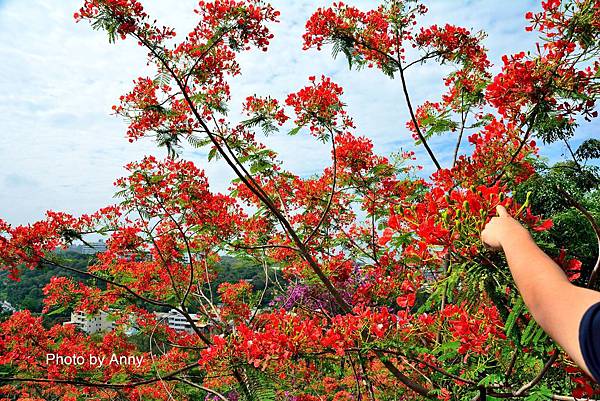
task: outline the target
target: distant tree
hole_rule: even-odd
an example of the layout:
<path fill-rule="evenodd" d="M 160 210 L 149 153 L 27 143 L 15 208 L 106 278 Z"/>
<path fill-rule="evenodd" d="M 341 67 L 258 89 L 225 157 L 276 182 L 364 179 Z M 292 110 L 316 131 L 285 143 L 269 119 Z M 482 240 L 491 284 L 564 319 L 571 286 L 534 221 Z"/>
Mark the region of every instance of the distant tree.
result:
<path fill-rule="evenodd" d="M 570 161 L 556 163 L 549 167 L 542 162 L 538 167 L 539 173 L 535 174 L 517 188 L 515 192 L 515 198 L 521 202 L 529 204 L 533 213 L 551 217 L 554 223 L 553 227 L 549 230 L 539 234 L 539 240 L 543 241 L 542 245 L 552 254 L 558 257 L 562 253 L 571 257 L 576 257 L 582 265 L 578 282 L 584 284 L 593 281 L 590 285 L 596 289 L 600 289 L 600 282 L 597 281 L 600 267 L 600 169 L 596 164 L 585 165 L 584 162 L 593 160 L 579 160 L 575 158 Z M 593 270 L 597 271 L 596 276 L 592 277 Z M 580 148 L 585 148 L 587 141 Z"/>

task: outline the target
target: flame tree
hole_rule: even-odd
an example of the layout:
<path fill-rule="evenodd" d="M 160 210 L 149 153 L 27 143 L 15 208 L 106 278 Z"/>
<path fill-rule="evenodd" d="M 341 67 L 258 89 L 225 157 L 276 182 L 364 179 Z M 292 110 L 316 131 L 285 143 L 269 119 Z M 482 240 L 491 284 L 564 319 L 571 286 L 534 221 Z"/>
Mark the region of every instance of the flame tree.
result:
<path fill-rule="evenodd" d="M 536 174 L 536 141 L 569 143 L 578 125 L 596 117 L 595 102 L 599 94 L 600 4 L 592 0 L 546 0 L 539 13 L 527 13 L 528 31 L 537 31 L 541 39 L 533 52 L 503 56 L 501 72 L 492 76 L 482 34 L 453 25 L 422 27 L 418 21 L 428 9 L 413 0 L 389 0 L 368 12 L 340 3 L 316 11 L 306 23 L 304 50 L 327 48 L 347 59 L 351 68 L 377 68 L 401 88 L 410 118 L 405 127 L 425 150 L 435 171 L 428 179 L 418 173 L 413 151 L 385 157 L 374 154 L 372 140 L 358 134 L 343 101 L 343 89 L 326 76 L 308 78 L 306 86 L 283 99 L 249 96 L 238 121 L 227 115 L 231 80 L 241 73 L 237 54 L 253 49 L 267 50 L 279 12 L 259 0 L 218 0 L 198 3 L 198 25 L 180 41 L 172 28 L 156 25 L 138 0 L 86 0 L 74 18 L 108 34 L 109 41 L 132 40 L 147 50 L 148 63 L 155 68 L 155 76 L 138 78 L 113 110 L 129 122 L 127 133 L 130 143 L 149 137 L 169 151 L 164 161 L 150 156 L 126 166 L 129 175 L 115 182 L 121 203 L 79 217 L 51 211 L 44 220 L 16 228 L 0 220 L 0 266 L 17 280 L 21 270 L 53 267 L 86 275 L 85 282 L 57 276 L 44 289 L 45 314 L 67 306 L 91 314 L 106 310 L 116 322 L 114 331 L 90 337 L 70 326 L 43 327 L 42 318 L 20 310 L 0 325 L 0 393 L 8 400 L 145 399 L 283 400 L 510 399 L 572 399 L 596 394 L 591 382 L 534 323 L 512 283 L 504 258 L 483 248 L 478 234 L 500 203 L 535 232 L 551 229 L 552 221 L 531 212 L 528 199 L 520 203 L 512 197 L 517 186 Z M 330 148 L 331 165 L 314 177 L 303 178 L 288 170 L 275 152 L 257 139 L 286 134 L 308 136 Z M 263 294 L 244 281 L 213 286 L 223 254 L 250 259 L 278 273 L 267 277 L 267 285 L 278 287 L 279 297 L 270 308 L 259 308 Z M 410 99 L 410 74 L 425 62 L 453 65 L 440 98 L 416 106 Z M 209 161 L 226 163 L 236 175 L 229 194 L 212 193 L 202 170 L 176 154 L 184 146 L 206 149 Z M 107 235 L 107 247 L 84 272 L 58 257 L 54 251 L 92 234 Z M 141 365 L 45 364 L 48 352 L 59 355 L 142 356 Z M 175 332 L 152 311 L 157 309 L 178 311 L 194 329 L 191 333 Z M 452 162 L 444 166 L 429 143 L 436 134 L 456 142 Z M 584 162 L 600 154 L 597 140 L 591 138 L 573 156 L 575 168 L 595 174 Z M 575 280 L 581 265 L 575 255 L 562 252 L 558 260 Z M 578 280 L 595 289 L 598 264 Z M 127 334 L 134 327 L 149 347 L 137 347 Z M 595 217 L 579 204 L 581 212 L 599 234 Z M 204 324 L 195 325 L 196 313 Z"/>

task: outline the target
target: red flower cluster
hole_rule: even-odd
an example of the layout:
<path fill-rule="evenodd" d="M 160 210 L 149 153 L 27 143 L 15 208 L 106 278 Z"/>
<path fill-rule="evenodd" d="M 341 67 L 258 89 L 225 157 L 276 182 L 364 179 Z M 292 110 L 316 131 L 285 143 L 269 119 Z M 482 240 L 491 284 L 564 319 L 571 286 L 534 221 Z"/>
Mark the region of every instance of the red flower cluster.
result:
<path fill-rule="evenodd" d="M 464 106 L 464 98 L 468 96 L 477 98 L 485 87 L 491 75 L 487 71 L 490 66 L 486 51 L 481 44 L 482 34 L 473 35 L 468 29 L 447 24 L 442 28 L 434 25 L 426 29 L 422 29 L 420 33 L 415 39 L 417 46 L 427 51 L 425 58 L 433 57 L 459 65 L 459 69 L 451 73 L 445 80 L 445 85 L 449 87 L 451 91 L 443 97 L 445 105 L 452 105 L 454 110 L 460 111 Z"/>
<path fill-rule="evenodd" d="M 486 96 L 492 106 L 497 107 L 501 115 L 512 118 L 521 116 L 521 111 L 524 106 L 528 106 L 535 101 L 545 100 L 549 93 L 550 88 L 548 86 L 549 81 L 547 75 L 550 71 L 546 65 L 541 65 L 537 62 L 533 60 L 527 60 L 524 51 L 511 57 L 503 56 L 503 67 L 502 72 L 495 77 L 493 83 L 488 86 Z"/>
<path fill-rule="evenodd" d="M 457 182 L 461 183 L 465 186 L 476 185 L 482 182 L 489 184 L 494 183 L 498 176 L 503 175 L 515 183 L 521 183 L 531 176 L 534 172 L 531 162 L 531 157 L 537 153 L 536 141 L 530 140 L 525 142 L 520 137 L 520 132 L 512 122 L 506 125 L 501 121 L 492 119 L 482 130 L 469 136 L 468 140 L 475 148 L 470 156 L 460 156 L 454 168 L 450 170 L 442 170 L 436 173 L 436 180 L 449 188 Z"/>
<path fill-rule="evenodd" d="M 104 14 L 114 18 L 117 24 L 117 32 L 123 40 L 129 34 L 136 32 L 140 23 L 148 18 L 141 3 L 136 0 L 86 0 L 79 12 L 74 14 L 74 18 L 78 21 L 85 19 L 95 19 Z"/>
<path fill-rule="evenodd" d="M 443 28 L 434 25 L 426 29 L 422 29 L 415 39 L 417 44 L 422 47 L 428 47 L 435 50 L 442 59 L 463 64 L 467 64 L 472 68 L 481 72 L 485 72 L 490 65 L 485 49 L 480 45 L 480 39 L 472 35 L 470 31 L 462 27 L 458 27 L 447 23 Z"/>
<path fill-rule="evenodd" d="M 357 137 L 349 133 L 340 133 L 335 137 L 336 147 L 336 151 L 335 155 L 339 164 L 339 168 L 343 171 L 347 171 L 350 174 L 367 173 L 376 166 L 382 164 L 384 161 L 375 156 L 373 152 L 373 145 L 371 140 L 365 137 Z"/>
<path fill-rule="evenodd" d="M 230 342 L 219 336 L 213 337 L 213 345 L 202 352 L 200 363 L 208 369 L 217 366 L 224 360 L 242 356 L 251 364 L 262 369 L 275 366 L 277 370 L 288 371 L 300 370 L 303 366 L 292 363 L 293 359 L 303 354 L 325 349 L 327 354 L 342 355 L 361 342 L 361 335 L 368 333 L 376 338 L 382 338 L 396 329 L 396 318 L 385 308 L 374 310 L 364 309 L 354 309 L 354 315 L 335 316 L 329 320 L 302 315 L 294 315 L 281 310 L 258 315 L 257 328 L 252 328 L 243 323 L 238 325 L 236 334 Z"/>
<path fill-rule="evenodd" d="M 300 127 L 307 126 L 310 128 L 311 134 L 321 139 L 324 139 L 330 136 L 335 132 L 342 131 L 353 127 L 353 122 L 347 115 L 340 97 L 343 93 L 343 89 L 338 85 L 331 81 L 328 77 L 323 76 L 317 81 L 316 77 L 310 77 L 311 85 L 305 87 L 299 91 L 288 96 L 286 100 L 287 105 L 293 107 L 296 115 L 295 123 Z"/>
<path fill-rule="evenodd" d="M 275 10 L 271 5 L 267 5 L 255 0 L 236 1 L 232 0 L 219 0 L 211 2 L 200 1 L 199 8 L 195 11 L 203 19 L 195 33 L 207 39 L 211 37 L 217 28 L 222 29 L 230 44 L 234 48 L 244 48 L 249 51 L 251 44 L 266 52 L 270 40 L 274 37 L 265 24 L 269 22 L 276 22 L 280 12 Z"/>
<path fill-rule="evenodd" d="M 78 238 L 80 232 L 88 232 L 92 230 L 99 224 L 110 224 L 120 217 L 120 210 L 115 207 L 106 207 L 91 215 L 86 215 L 76 218 L 68 214 L 50 211 L 46 212 L 46 219 L 30 225 L 13 227 L 0 219 L 0 268 L 8 271 L 11 278 L 18 280 L 20 269 L 25 268 L 34 269 L 47 255 L 59 248 L 64 248 L 74 240 Z"/>
<path fill-rule="evenodd" d="M 253 288 L 251 284 L 245 281 L 241 281 L 235 284 L 229 283 L 224 283 L 219 286 L 218 290 L 223 306 L 220 312 L 223 321 L 229 321 L 240 322 L 244 321 L 250 317 L 251 312 L 248 304 Z"/>
<path fill-rule="evenodd" d="M 467 312 L 465 306 L 449 305 L 442 311 L 442 316 L 448 319 L 449 330 L 454 339 L 460 341 L 459 354 L 465 355 L 465 359 L 468 354 L 484 355 L 488 354 L 493 342 L 506 337 L 503 331 L 503 323 L 496 307 L 483 307 L 475 313 Z"/>
<path fill-rule="evenodd" d="M 269 97 L 265 98 L 261 98 L 254 96 L 248 96 L 243 106 L 243 107 L 247 114 L 257 120 L 274 121 L 281 126 L 290 118 L 285 115 L 284 111 L 280 106 L 278 101 Z"/>
<path fill-rule="evenodd" d="M 124 335 L 113 332 L 105 334 L 102 338 L 93 338 L 76 331 L 73 325 L 57 325 L 48 330 L 43 326 L 41 317 L 33 317 L 29 311 L 22 311 L 16 313 L 0 324 L 0 366 L 11 366 L 12 368 L 38 375 L 43 374 L 46 379 L 59 381 L 55 383 L 50 382 L 44 386 L 42 394 L 54 397 L 59 396 L 69 400 L 72 394 L 81 394 L 100 399 L 108 399 L 116 393 L 93 386 L 78 386 L 61 383 L 60 380 L 85 381 L 80 378 L 97 375 L 103 380 L 114 378 L 149 374 L 152 368 L 152 355 L 137 351 Z M 24 388 L 19 389 L 12 386 L 0 387 L 0 393 L 19 397 L 19 399 L 39 399 L 40 392 Z M 142 362 L 139 366 L 135 364 L 122 364 L 108 363 L 113 354 L 117 356 L 137 356 Z M 53 354 L 57 358 L 69 358 L 78 357 L 84 358 L 77 363 L 46 363 L 49 354 Z M 148 388 L 153 386 L 149 385 L 136 388 L 125 388 L 121 394 L 134 398 L 138 394 L 149 392 Z M 91 363 L 89 355 L 105 359 L 103 366 Z M 172 366 L 183 366 L 175 361 L 170 361 Z"/>
<path fill-rule="evenodd" d="M 574 281 L 580 278 L 581 274 L 582 262 L 576 258 L 567 258 L 567 253 L 565 249 L 561 249 L 559 254 L 557 258 L 555 258 L 556 263 L 563 268 L 568 277 L 570 281 Z"/>
<path fill-rule="evenodd" d="M 130 121 L 127 133 L 130 143 L 153 132 L 157 135 L 168 133 L 175 139 L 189 137 L 194 129 L 199 128 L 199 123 L 193 119 L 189 105 L 182 100 L 175 99 L 169 102 L 170 109 L 164 108 L 165 101 L 159 101 L 157 92 L 160 91 L 164 94 L 170 96 L 171 89 L 167 84 L 160 87 L 158 83 L 148 78 L 139 78 L 135 83 L 134 89 L 129 93 L 120 97 L 121 102 L 120 106 L 113 106 L 113 110 Z"/>
<path fill-rule="evenodd" d="M 542 2 L 543 10 L 535 14 L 530 12 L 525 16 L 533 23 L 526 30 L 535 29 L 541 33 L 545 41 L 537 46 L 538 54 L 534 57 L 520 53 L 510 57 L 503 57 L 504 66 L 502 71 L 488 88 L 487 98 L 503 115 L 524 121 L 525 116 L 519 114 L 522 109 L 541 102 L 547 103 L 552 108 L 556 115 L 557 124 L 573 125 L 578 114 L 589 120 L 597 116 L 597 111 L 594 109 L 597 91 L 586 84 L 600 69 L 600 63 L 579 63 L 583 53 L 589 51 L 596 39 L 591 39 L 600 33 L 598 21 L 600 17 L 600 7 L 587 1 L 564 2 L 552 0 Z"/>
<path fill-rule="evenodd" d="M 80 282 L 76 283 L 72 279 L 65 277 L 52 277 L 50 283 L 45 286 L 43 290 L 44 297 L 44 314 L 57 307 L 68 308 L 78 304 L 78 311 L 83 311 L 88 314 L 94 314 L 103 309 L 117 300 L 116 294 L 109 294 L 102 291 L 98 288 L 90 287 Z"/>
<path fill-rule="evenodd" d="M 347 5 L 341 2 L 336 3 L 330 8 L 319 8 L 306 23 L 306 32 L 304 36 L 304 49 L 313 48 L 321 49 L 324 44 L 338 42 L 348 47 L 348 57 L 356 62 L 371 66 L 375 64 L 380 68 L 390 63 L 389 56 L 403 58 L 405 40 L 414 40 L 412 32 L 417 16 L 426 13 L 426 7 L 413 1 L 398 1 L 389 3 L 374 10 L 363 12 L 355 7 Z"/>
<path fill-rule="evenodd" d="M 126 168 L 132 175 L 116 180 L 116 185 L 129 193 L 129 197 L 124 207 L 134 209 L 141 208 L 155 218 L 159 216 L 165 217 L 185 215 L 187 225 L 201 224 L 216 229 L 223 239 L 232 231 L 232 220 L 241 215 L 232 198 L 221 194 L 214 194 L 209 191 L 209 185 L 204 173 L 197 168 L 192 162 L 167 159 L 161 162 L 152 157 L 146 157 L 141 161 L 128 164 Z"/>
<path fill-rule="evenodd" d="M 172 28 L 166 27 L 161 28 L 151 25 L 148 21 L 150 16 L 145 12 L 141 3 L 137 0 L 86 0 L 83 6 L 78 12 L 74 13 L 74 17 L 77 22 L 84 20 L 98 20 L 102 21 L 101 27 L 108 30 L 111 40 L 114 40 L 117 34 L 123 41 L 128 35 L 132 35 L 141 41 L 146 40 L 154 43 L 159 44 L 168 39 L 175 37 L 176 33 Z"/>

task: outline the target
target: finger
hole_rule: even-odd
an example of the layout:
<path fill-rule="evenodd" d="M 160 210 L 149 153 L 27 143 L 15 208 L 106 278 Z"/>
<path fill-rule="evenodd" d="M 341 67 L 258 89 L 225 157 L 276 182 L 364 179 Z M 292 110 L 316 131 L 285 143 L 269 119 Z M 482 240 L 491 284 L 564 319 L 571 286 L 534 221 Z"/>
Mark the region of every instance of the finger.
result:
<path fill-rule="evenodd" d="M 510 216 L 508 212 L 507 211 L 504 206 L 500 205 L 499 204 L 496 208 L 497 213 L 499 217 L 508 217 Z"/>
<path fill-rule="evenodd" d="M 485 229 L 481 234 L 480 238 L 482 243 L 485 249 L 491 250 L 494 248 L 485 240 L 487 239 L 486 236 Z"/>
<path fill-rule="evenodd" d="M 480 236 L 481 241 L 485 244 L 486 242 L 487 236 L 489 231 L 487 226 L 481 231 Z"/>

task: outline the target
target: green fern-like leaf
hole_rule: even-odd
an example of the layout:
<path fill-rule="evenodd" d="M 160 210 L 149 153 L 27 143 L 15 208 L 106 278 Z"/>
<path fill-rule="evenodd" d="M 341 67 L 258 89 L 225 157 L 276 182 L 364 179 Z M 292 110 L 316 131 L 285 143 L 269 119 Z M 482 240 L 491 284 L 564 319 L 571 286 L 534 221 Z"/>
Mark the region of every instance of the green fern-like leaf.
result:
<path fill-rule="evenodd" d="M 243 380 L 248 392 L 247 401 L 275 401 L 276 397 L 275 390 L 273 386 L 273 381 L 263 372 L 252 366 L 248 365 L 244 368 L 243 375 Z"/>

